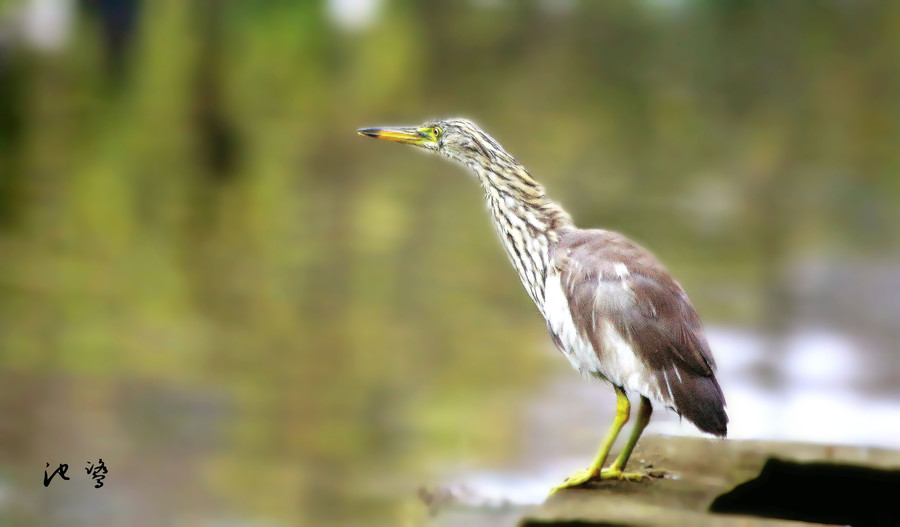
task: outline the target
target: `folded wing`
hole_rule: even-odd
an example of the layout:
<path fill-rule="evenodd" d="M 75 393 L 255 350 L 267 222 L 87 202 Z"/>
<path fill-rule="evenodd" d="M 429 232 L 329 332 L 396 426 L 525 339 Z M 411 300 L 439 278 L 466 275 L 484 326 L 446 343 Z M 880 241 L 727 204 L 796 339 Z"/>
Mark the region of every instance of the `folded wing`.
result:
<path fill-rule="evenodd" d="M 700 320 L 683 289 L 649 252 L 621 235 L 609 231 L 572 229 L 562 233 L 550 256 L 569 306 L 573 321 L 580 335 L 589 341 L 605 368 L 624 369 L 629 363 L 634 371 L 599 371 L 607 380 L 624 379 L 634 375 L 651 378 L 641 379 L 644 395 L 678 412 L 706 432 L 724 437 L 728 428 L 724 396 L 714 374 L 715 366 Z M 624 349 L 634 354 L 632 363 L 620 359 Z M 619 354 L 619 360 L 612 360 L 614 354 Z"/>

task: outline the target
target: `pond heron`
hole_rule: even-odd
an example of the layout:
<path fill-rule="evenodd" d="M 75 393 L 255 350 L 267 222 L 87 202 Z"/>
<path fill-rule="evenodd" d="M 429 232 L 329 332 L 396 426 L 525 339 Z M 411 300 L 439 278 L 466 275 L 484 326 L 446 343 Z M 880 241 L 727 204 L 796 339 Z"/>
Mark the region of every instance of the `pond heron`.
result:
<path fill-rule="evenodd" d="M 453 118 L 411 127 L 364 128 L 357 131 L 360 135 L 411 145 L 437 152 L 470 168 L 484 189 L 493 222 L 523 285 L 545 319 L 553 341 L 579 373 L 611 383 L 618 398 L 615 419 L 589 468 L 575 473 L 552 490 L 578 486 L 593 480 L 641 480 L 646 474 L 624 471 L 630 456 L 652 413 L 652 401 L 685 417 L 704 432 L 725 437 L 728 423 L 723 393 L 715 377 L 715 363 L 699 319 L 684 290 L 650 252 L 620 234 L 606 230 L 577 228 L 566 211 L 548 198 L 542 185 L 493 139 L 469 120 Z M 635 425 L 621 452 L 608 468 L 603 468 L 611 449 L 631 413 L 629 394 L 640 398 Z"/>

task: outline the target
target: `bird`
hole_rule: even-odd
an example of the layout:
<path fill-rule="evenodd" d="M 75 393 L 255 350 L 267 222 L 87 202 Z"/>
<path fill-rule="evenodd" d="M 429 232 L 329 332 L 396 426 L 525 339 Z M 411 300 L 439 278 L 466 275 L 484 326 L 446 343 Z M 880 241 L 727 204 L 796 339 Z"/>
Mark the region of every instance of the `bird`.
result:
<path fill-rule="evenodd" d="M 564 489 L 582 486 L 594 480 L 642 481 L 649 474 L 625 470 L 630 457 L 653 412 L 653 403 L 676 412 L 706 433 L 725 438 L 728 420 L 723 392 L 715 376 L 716 365 L 698 315 L 683 288 L 651 252 L 621 234 L 609 230 L 577 228 L 566 210 L 549 198 L 543 186 L 533 178 L 529 171 L 496 141 L 473 122 L 462 117 L 429 121 L 419 126 L 362 128 L 357 131 L 362 136 L 419 147 L 442 155 L 467 167 L 476 177 L 484 191 L 490 216 L 509 258 L 527 292 L 545 320 L 552 341 L 576 370 L 586 377 L 611 384 L 617 397 L 615 418 L 588 469 L 577 471 L 551 490 L 551 494 Z M 636 418 L 631 432 L 618 456 L 605 468 L 611 448 L 631 415 L 631 397 L 639 400 Z"/>

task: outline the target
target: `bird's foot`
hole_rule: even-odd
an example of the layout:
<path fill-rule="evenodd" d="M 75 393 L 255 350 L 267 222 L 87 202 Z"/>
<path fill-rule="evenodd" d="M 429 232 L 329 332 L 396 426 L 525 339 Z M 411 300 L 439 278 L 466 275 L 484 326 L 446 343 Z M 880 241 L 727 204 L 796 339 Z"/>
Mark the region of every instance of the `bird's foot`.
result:
<path fill-rule="evenodd" d="M 598 474 L 589 470 L 579 470 L 567 478 L 560 484 L 551 489 L 550 494 L 552 495 L 559 491 L 564 489 L 577 487 L 583 485 L 598 476 Z"/>
<path fill-rule="evenodd" d="M 651 477 L 649 474 L 645 474 L 634 472 L 625 472 L 620 469 L 614 468 L 607 469 L 603 469 L 596 478 L 602 481 L 608 481 L 612 480 L 619 481 L 625 481 L 640 482 Z"/>
<path fill-rule="evenodd" d="M 607 469 L 603 469 L 598 472 L 593 472 L 590 470 L 581 470 L 577 471 L 561 483 L 550 490 L 551 496 L 560 490 L 582 486 L 591 481 L 619 481 L 640 482 L 649 479 L 665 477 L 665 472 L 659 471 L 646 473 L 632 472 L 625 472 L 620 469 L 611 467 Z"/>

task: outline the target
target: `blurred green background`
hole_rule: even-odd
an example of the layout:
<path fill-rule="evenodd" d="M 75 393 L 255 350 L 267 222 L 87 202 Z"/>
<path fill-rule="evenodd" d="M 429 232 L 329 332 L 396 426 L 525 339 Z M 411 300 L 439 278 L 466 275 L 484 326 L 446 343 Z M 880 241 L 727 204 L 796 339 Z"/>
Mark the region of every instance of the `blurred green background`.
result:
<path fill-rule="evenodd" d="M 900 407 L 898 358 L 900 285 L 900 3 L 870 0 L 804 2 L 653 0 L 624 2 L 476 0 L 455 2 L 405 0 L 257 1 L 219 0 L 0 0 L 0 463 L 0 522 L 4 525 L 420 525 L 431 521 L 416 491 L 466 467 L 530 470 L 545 455 L 589 460 L 594 448 L 534 447 L 529 434 L 566 437 L 567 427 L 535 417 L 536 395 L 555 383 L 584 383 L 551 346 L 544 325 L 496 241 L 476 183 L 458 167 L 406 149 L 362 139 L 354 131 L 363 125 L 416 124 L 435 117 L 464 116 L 475 120 L 524 163 L 581 225 L 623 231 L 655 251 L 684 285 L 708 326 L 735 330 L 757 342 L 762 358 L 730 375 L 752 379 L 776 408 L 792 374 L 781 367 L 797 328 L 819 328 L 848 337 L 854 397 L 874 397 L 890 412 Z M 755 405 L 736 394 L 730 408 L 737 437 L 805 438 L 774 425 L 761 430 L 738 411 Z M 105 488 L 94 490 L 83 467 L 103 457 L 110 471 Z M 40 485 L 45 464 L 69 463 L 72 480 Z M 593 413 L 572 418 L 590 429 L 589 446 L 599 439 L 608 422 Z M 602 388 L 586 408 L 612 406 L 612 394 Z M 798 365 L 837 360 L 814 349 Z M 886 436 L 876 430 L 843 440 L 866 443 Z M 714 342 L 714 353 L 727 364 L 730 350 Z M 565 397 L 548 412 L 564 411 Z"/>

